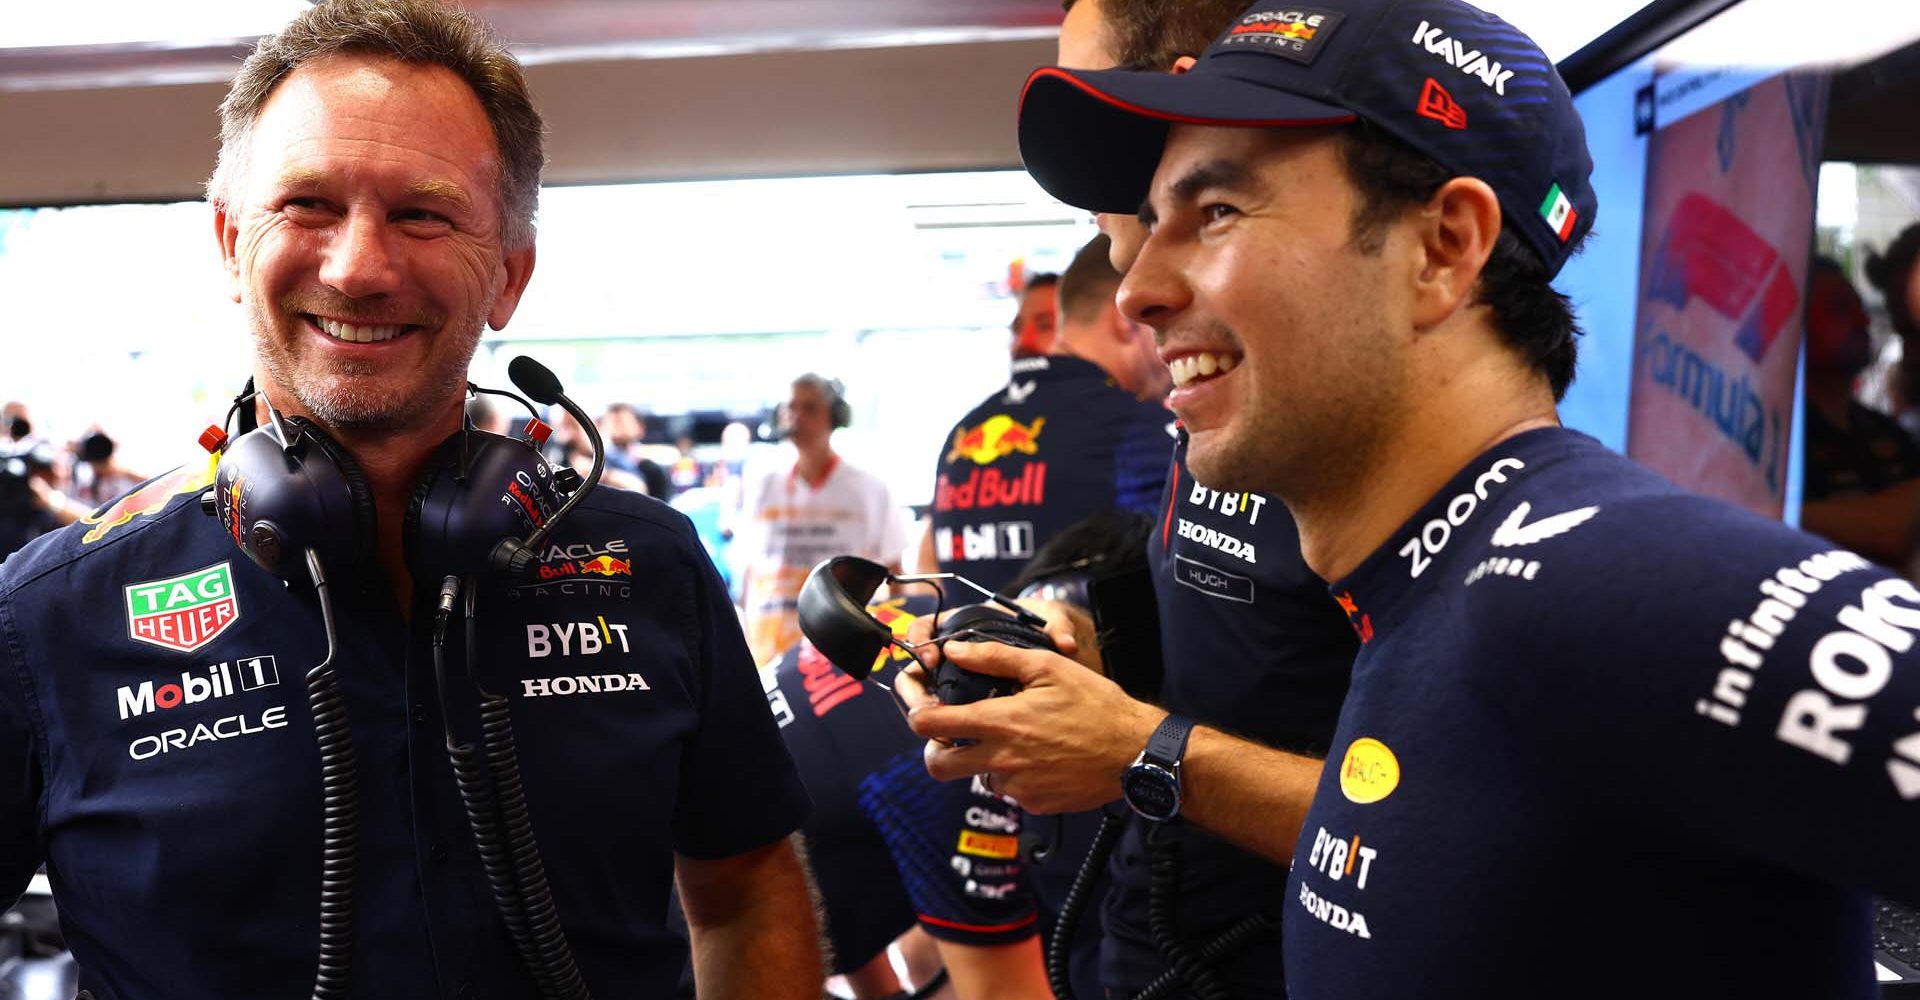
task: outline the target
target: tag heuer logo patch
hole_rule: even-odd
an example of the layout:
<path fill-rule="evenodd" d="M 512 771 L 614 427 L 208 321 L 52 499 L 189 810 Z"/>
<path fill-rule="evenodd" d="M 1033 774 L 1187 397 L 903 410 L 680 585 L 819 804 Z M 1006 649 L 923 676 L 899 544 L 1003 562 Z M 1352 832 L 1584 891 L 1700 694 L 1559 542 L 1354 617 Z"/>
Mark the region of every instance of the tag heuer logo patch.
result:
<path fill-rule="evenodd" d="M 1307 65 L 1312 64 L 1330 36 L 1344 18 L 1340 12 L 1304 7 L 1274 7 L 1244 14 L 1219 45 L 1226 49 L 1258 51 L 1280 56 Z"/>
<path fill-rule="evenodd" d="M 229 563 L 222 563 L 168 579 L 133 584 L 125 587 L 129 634 L 131 639 L 183 652 L 196 651 L 227 629 L 240 616 L 233 590 Z"/>

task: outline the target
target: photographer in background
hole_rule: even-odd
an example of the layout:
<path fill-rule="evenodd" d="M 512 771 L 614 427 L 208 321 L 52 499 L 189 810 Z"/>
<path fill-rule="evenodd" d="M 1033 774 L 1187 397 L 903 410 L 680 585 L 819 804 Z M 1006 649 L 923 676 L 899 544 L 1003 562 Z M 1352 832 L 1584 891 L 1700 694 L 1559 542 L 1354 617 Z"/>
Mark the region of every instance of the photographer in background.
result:
<path fill-rule="evenodd" d="M 19 401 L 10 401 L 0 410 L 0 463 L 0 559 L 23 547 L 28 541 L 67 522 L 60 519 L 57 512 L 66 506 L 59 491 L 59 473 L 53 447 L 42 438 L 35 436 L 27 407 Z"/>

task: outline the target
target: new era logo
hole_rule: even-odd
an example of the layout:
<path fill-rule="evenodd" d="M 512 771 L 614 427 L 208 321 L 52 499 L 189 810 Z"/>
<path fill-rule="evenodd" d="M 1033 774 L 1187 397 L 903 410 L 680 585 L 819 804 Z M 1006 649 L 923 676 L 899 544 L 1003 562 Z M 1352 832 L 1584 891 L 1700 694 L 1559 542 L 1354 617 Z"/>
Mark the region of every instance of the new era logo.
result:
<path fill-rule="evenodd" d="M 1466 111 L 1455 100 L 1434 78 L 1428 78 L 1424 84 L 1416 111 L 1420 116 L 1437 121 L 1452 129 L 1465 130 L 1468 124 Z"/>

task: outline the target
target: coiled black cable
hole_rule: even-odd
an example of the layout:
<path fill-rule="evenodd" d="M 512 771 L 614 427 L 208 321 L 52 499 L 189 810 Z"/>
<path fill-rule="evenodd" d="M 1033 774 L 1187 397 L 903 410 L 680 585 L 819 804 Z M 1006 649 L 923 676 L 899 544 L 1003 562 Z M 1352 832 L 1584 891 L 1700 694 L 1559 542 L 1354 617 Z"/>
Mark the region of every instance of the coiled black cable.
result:
<path fill-rule="evenodd" d="M 306 674 L 309 700 L 321 762 L 323 830 L 318 964 L 312 996 L 315 1000 L 347 1000 L 350 996 L 350 982 L 358 828 L 357 761 L 348 724 L 344 694 L 332 665 L 336 647 L 334 620 L 324 571 L 316 555 L 310 550 L 305 554 L 318 596 L 327 643 L 326 658 Z"/>
<path fill-rule="evenodd" d="M 534 836 L 518 765 L 508 702 L 503 697 L 481 690 L 479 710 L 483 751 L 455 736 L 444 659 L 444 622 L 454 588 L 451 578 L 443 591 L 442 620 L 433 645 L 434 668 L 441 699 L 447 749 L 481 862 L 501 918 L 544 1000 L 591 1000 L 561 926 Z M 478 648 L 475 581 L 466 580 L 465 630 L 467 655 Z"/>
<path fill-rule="evenodd" d="M 1170 837 L 1167 822 L 1150 825 L 1147 837 L 1150 858 L 1149 913 L 1149 928 L 1163 959 L 1169 966 L 1169 972 L 1185 985 L 1190 993 L 1202 1000 L 1230 1000 L 1230 995 L 1213 969 L 1201 961 L 1180 937 L 1175 909 L 1181 863 L 1179 843 Z"/>
<path fill-rule="evenodd" d="M 1103 812 L 1102 821 L 1061 905 L 1046 953 L 1046 973 L 1056 1000 L 1077 1000 L 1071 988 L 1071 952 L 1072 942 L 1100 870 L 1105 867 L 1119 836 L 1126 826 L 1126 816 Z"/>
<path fill-rule="evenodd" d="M 480 709 L 483 737 L 506 849 L 510 853 L 512 868 L 517 876 L 520 901 L 524 908 L 527 935 L 537 955 L 536 974 L 546 976 L 558 1000 L 588 1000 L 589 995 L 562 928 L 537 845 L 519 771 L 508 702 L 498 695 L 483 694 Z"/>
<path fill-rule="evenodd" d="M 1275 929 L 1272 920 L 1264 915 L 1255 914 L 1244 918 L 1202 946 L 1197 957 L 1203 965 L 1211 967 L 1230 957 Z M 1175 990 L 1184 985 L 1184 981 L 1172 970 L 1163 974 L 1134 996 L 1133 1000 L 1169 1000 L 1176 995 Z"/>

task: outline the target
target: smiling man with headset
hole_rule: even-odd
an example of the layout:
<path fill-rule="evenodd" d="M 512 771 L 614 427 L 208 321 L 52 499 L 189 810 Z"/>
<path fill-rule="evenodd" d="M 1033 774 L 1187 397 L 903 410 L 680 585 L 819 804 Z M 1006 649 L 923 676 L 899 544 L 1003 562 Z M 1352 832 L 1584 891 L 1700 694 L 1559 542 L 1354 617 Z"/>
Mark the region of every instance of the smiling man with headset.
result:
<path fill-rule="evenodd" d="M 820 986 L 816 933 L 803 870 L 788 840 L 807 804 L 769 717 L 725 593 L 685 518 L 637 494 L 587 489 L 539 459 L 531 444 L 465 428 L 466 369 L 483 327 L 507 324 L 532 274 L 542 128 L 516 61 L 469 15 L 423 0 L 321 2 L 254 50 L 222 105 L 222 151 L 208 192 L 227 273 L 254 335 L 254 381 L 271 424 L 229 442 L 217 428 L 202 439 L 219 458 L 190 465 L 9 559 L 0 582 L 0 880 L 16 892 L 45 863 L 87 994 L 96 998 L 668 996 L 686 956 L 663 922 L 669 880 L 679 879 L 702 996 L 817 998 Z M 535 366 L 515 379 L 544 402 L 560 397 L 558 383 Z"/>
<path fill-rule="evenodd" d="M 794 603 L 809 569 L 828 556 L 854 553 L 897 568 L 906 543 L 904 519 L 885 482 L 872 473 L 845 462 L 831 444 L 832 435 L 852 422 L 842 383 L 810 372 L 793 379 L 788 400 L 776 409 L 778 432 L 795 446 L 792 465 L 768 464 L 749 477 L 743 487 L 740 541 L 748 555 L 744 588 L 744 625 L 756 664 L 769 664 L 800 638 Z"/>

